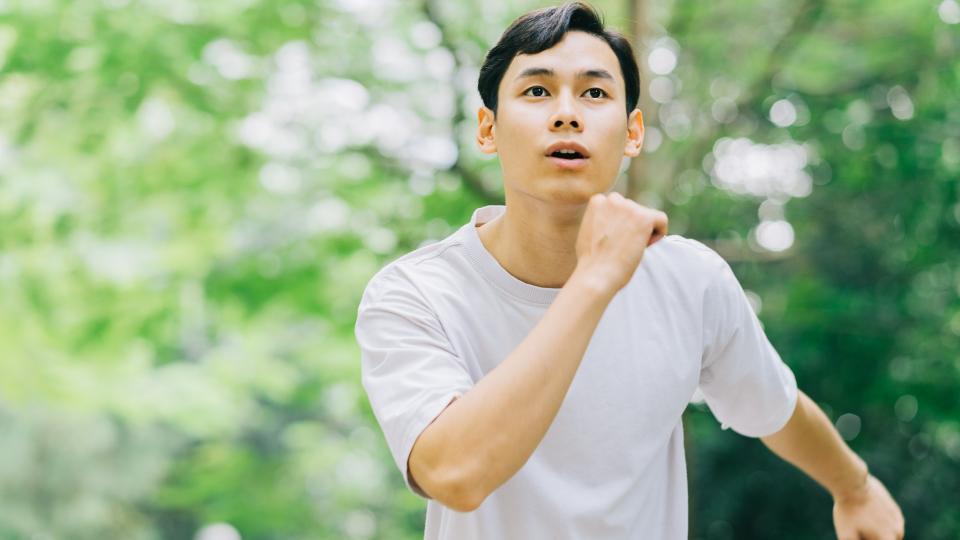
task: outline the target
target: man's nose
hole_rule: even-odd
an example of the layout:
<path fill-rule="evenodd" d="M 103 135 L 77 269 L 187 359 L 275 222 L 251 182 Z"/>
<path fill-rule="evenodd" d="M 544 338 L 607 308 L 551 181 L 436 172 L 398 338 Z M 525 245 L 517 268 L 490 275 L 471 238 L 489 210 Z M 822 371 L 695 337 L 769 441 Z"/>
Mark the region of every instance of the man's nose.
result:
<path fill-rule="evenodd" d="M 567 128 L 571 128 L 577 131 L 581 131 L 583 123 L 581 116 L 574 97 L 567 93 L 557 99 L 557 107 L 550 119 L 550 124 L 551 130 L 561 130 Z"/>

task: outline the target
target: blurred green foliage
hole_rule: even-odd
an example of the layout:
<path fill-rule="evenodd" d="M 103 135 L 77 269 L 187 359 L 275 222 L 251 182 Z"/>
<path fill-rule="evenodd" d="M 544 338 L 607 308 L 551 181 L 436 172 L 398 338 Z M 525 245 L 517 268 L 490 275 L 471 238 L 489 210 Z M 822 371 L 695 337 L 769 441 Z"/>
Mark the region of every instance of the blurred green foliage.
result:
<path fill-rule="evenodd" d="M 540 2 L 501 2 L 85 0 L 0 1 L 0 439 L 0 539 L 152 539 L 421 538 L 424 503 L 404 489 L 359 384 L 358 353 L 351 334 L 359 296 L 370 275 L 392 258 L 451 233 L 480 205 L 501 202 L 498 164 L 472 149 L 477 65 L 508 22 Z M 952 539 L 960 536 L 956 497 L 960 486 L 960 244 L 960 8 L 955 1 L 645 2 L 642 11 L 626 0 L 595 3 L 626 33 L 639 12 L 647 22 L 637 43 L 643 62 L 647 145 L 627 181 L 640 201 L 668 211 L 672 231 L 705 241 L 728 258 L 753 298 L 770 337 L 808 394 L 818 401 L 904 507 L 909 538 Z M 693 538 L 825 538 L 831 535 L 830 501 L 824 491 L 755 442 L 721 430 L 701 404 L 687 412 Z"/>

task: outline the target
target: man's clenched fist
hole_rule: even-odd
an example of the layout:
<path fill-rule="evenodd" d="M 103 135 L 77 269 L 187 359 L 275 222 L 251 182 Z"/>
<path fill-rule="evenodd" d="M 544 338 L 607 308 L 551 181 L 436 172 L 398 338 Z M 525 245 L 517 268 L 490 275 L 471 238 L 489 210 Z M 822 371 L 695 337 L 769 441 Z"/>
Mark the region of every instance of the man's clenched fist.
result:
<path fill-rule="evenodd" d="M 590 277 L 591 281 L 598 284 L 612 294 L 620 290 L 630 279 L 642 259 L 645 249 L 665 236 L 668 228 L 668 219 L 665 213 L 645 207 L 614 192 L 609 194 L 596 194 L 591 197 L 581 223 L 576 244 L 577 270 Z"/>

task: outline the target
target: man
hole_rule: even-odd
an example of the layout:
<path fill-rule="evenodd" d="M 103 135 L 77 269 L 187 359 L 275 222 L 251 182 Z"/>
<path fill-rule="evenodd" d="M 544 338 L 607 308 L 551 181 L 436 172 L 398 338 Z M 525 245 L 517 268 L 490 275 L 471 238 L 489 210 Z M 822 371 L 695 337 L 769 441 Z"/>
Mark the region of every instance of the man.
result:
<path fill-rule="evenodd" d="M 770 345 L 728 264 L 703 244 L 667 232 L 667 216 L 610 192 L 623 158 L 639 155 L 644 131 L 641 112 L 635 109 L 639 93 L 638 69 L 627 40 L 606 30 L 592 8 L 578 3 L 532 12 L 514 22 L 487 56 L 480 75 L 479 148 L 498 155 L 502 166 L 506 204 L 477 208 L 468 224 L 447 238 L 394 260 L 369 281 L 359 308 L 356 334 L 362 353 L 362 381 L 389 446 L 409 488 L 427 499 L 426 539 L 686 539 L 687 499 L 681 415 L 698 387 L 723 426 L 762 440 L 775 452 L 804 471 L 834 494 L 834 520 L 839 538 L 903 538 L 903 517 L 889 494 L 840 438 L 824 414 L 796 386 L 794 376 Z"/>

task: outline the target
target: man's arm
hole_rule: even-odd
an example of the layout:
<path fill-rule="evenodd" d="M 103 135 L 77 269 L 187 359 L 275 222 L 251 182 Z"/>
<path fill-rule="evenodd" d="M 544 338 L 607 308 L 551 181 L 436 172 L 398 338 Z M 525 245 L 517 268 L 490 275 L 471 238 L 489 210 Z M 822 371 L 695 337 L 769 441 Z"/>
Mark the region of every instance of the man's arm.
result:
<path fill-rule="evenodd" d="M 781 430 L 761 439 L 768 448 L 780 457 L 799 468 L 829 491 L 834 499 L 834 523 L 840 540 L 865 538 L 902 539 L 904 532 L 904 518 L 898 506 L 883 485 L 869 473 L 866 463 L 846 445 L 822 410 L 804 392 L 799 392 L 796 408 L 791 418 Z"/>
<path fill-rule="evenodd" d="M 651 244 L 667 232 L 666 216 L 662 212 L 646 209 L 615 193 L 608 196 L 594 194 L 583 217 L 577 243 L 578 259 L 576 269 L 540 321 L 514 350 L 464 395 L 452 402 L 415 440 L 408 462 L 411 477 L 427 495 L 458 511 L 473 511 L 494 490 L 514 475 L 526 462 L 542 440 L 557 414 L 594 332 L 609 302 L 635 271 L 649 240 Z"/>
<path fill-rule="evenodd" d="M 411 478 L 428 495 L 449 507 L 462 512 L 472 511 L 480 505 L 487 495 L 518 471 L 537 447 L 553 421 L 567 392 L 591 337 L 609 301 L 609 296 L 574 277 L 561 291 L 545 315 L 521 344 L 468 392 L 451 403 L 424 431 L 414 444 L 409 460 Z"/>

